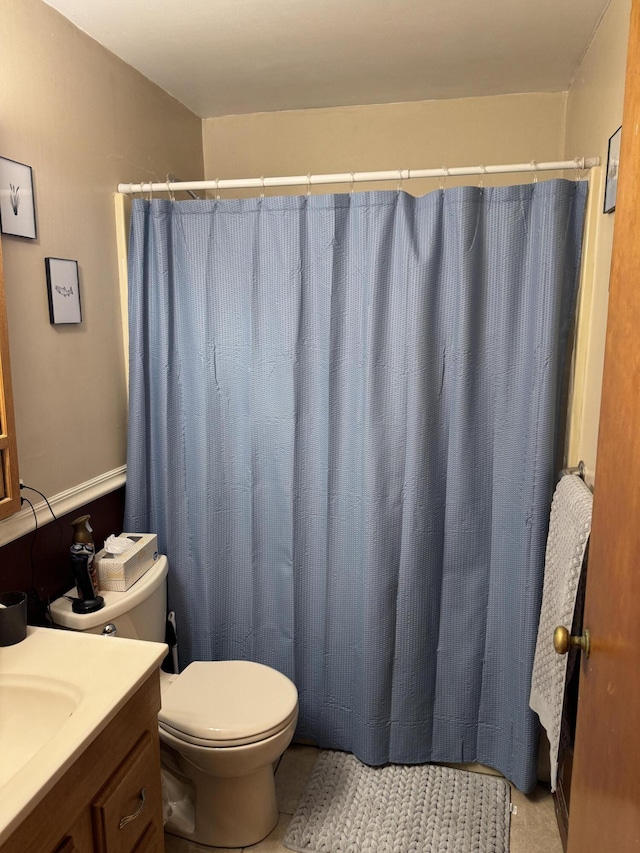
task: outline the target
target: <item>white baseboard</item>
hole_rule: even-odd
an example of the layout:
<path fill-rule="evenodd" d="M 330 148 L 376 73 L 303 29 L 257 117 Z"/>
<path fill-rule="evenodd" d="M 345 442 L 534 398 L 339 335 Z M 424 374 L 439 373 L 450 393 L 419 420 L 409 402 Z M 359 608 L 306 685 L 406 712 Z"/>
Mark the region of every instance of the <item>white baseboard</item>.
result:
<path fill-rule="evenodd" d="M 57 518 L 64 515 L 123 486 L 126 481 L 126 464 L 118 468 L 100 475 L 96 477 L 49 498 L 49 502 Z M 34 515 L 29 506 L 25 505 L 18 513 L 0 522 L 0 546 L 17 539 L 35 529 Z M 25 497 L 32 501 L 37 518 L 39 527 L 53 520 L 45 500 L 32 500 L 38 493 L 25 490 Z"/>

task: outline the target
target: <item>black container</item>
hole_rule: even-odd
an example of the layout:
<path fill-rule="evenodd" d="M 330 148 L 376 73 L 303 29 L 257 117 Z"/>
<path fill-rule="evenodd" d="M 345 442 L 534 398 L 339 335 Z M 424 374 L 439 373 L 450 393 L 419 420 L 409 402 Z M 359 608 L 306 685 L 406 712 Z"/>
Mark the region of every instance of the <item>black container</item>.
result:
<path fill-rule="evenodd" d="M 14 645 L 25 639 L 27 627 L 27 595 L 23 592 L 0 593 L 0 647 Z"/>
<path fill-rule="evenodd" d="M 76 587 L 79 598 L 72 601 L 72 609 L 74 613 L 85 614 L 97 611 L 104 606 L 104 598 L 96 594 L 91 577 L 88 556 L 72 553 L 70 558 L 72 568 L 76 582 Z"/>

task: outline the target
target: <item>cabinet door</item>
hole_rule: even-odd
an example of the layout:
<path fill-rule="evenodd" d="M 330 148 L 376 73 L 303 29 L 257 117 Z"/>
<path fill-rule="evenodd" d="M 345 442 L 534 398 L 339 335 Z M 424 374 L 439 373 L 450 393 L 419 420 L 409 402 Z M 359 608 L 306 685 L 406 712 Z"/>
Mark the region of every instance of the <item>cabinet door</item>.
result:
<path fill-rule="evenodd" d="M 142 839 L 148 827 L 157 824 L 156 810 L 161 802 L 161 786 L 158 765 L 157 747 L 150 732 L 146 731 L 127 757 L 107 783 L 92 805 L 94 832 L 94 842 L 96 853 L 131 853 Z"/>
<path fill-rule="evenodd" d="M 93 853 L 93 838 L 91 817 L 91 813 L 89 809 L 85 807 L 78 819 L 74 821 L 73 825 L 64 837 L 55 848 L 54 853 Z"/>
<path fill-rule="evenodd" d="M 78 853 L 78 848 L 75 843 L 73 836 L 69 835 L 56 847 L 55 853 Z"/>

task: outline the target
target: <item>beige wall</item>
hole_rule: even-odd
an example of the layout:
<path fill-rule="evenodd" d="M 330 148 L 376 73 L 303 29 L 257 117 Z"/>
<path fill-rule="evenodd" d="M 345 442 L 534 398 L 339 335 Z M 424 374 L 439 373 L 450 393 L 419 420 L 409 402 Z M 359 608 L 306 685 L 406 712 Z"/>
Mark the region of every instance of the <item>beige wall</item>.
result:
<path fill-rule="evenodd" d="M 606 156 L 607 139 L 621 121 L 624 64 L 630 0 L 613 0 L 569 93 L 521 95 L 246 115 L 200 120 L 38 0 L 5 0 L 0 38 L 0 154 L 33 166 L 39 238 L 33 242 L 5 235 L 3 242 L 20 464 L 23 479 L 51 496 L 120 466 L 125 460 L 126 408 L 112 192 L 119 181 L 162 180 L 169 171 L 183 178 L 215 178 L 541 160 L 581 154 Z M 596 227 L 596 291 L 589 325 L 586 360 L 588 379 L 576 447 L 593 473 L 613 216 L 600 215 Z M 49 324 L 44 268 L 46 255 L 79 260 L 84 321 L 79 327 L 54 327 Z M 405 190 L 422 195 L 438 182 L 406 182 Z"/>
<path fill-rule="evenodd" d="M 599 155 L 606 170 L 609 138 L 622 123 L 624 81 L 631 0 L 612 0 L 576 76 L 568 95 L 566 129 L 566 156 L 575 156 L 575 152 L 586 152 L 590 155 Z M 593 276 L 593 297 L 589 313 L 579 331 L 578 348 L 582 362 L 577 368 L 586 374 L 584 392 L 577 390 L 575 404 L 576 417 L 570 444 L 570 464 L 576 464 L 581 458 L 587 466 L 587 479 L 592 482 L 595 475 L 598 425 L 607 312 L 609 272 L 615 214 L 602 214 L 604 179 L 600 187 L 594 237 Z"/>
<path fill-rule="evenodd" d="M 170 171 L 183 178 L 202 178 L 201 120 L 38 0 L 3 0 L 0 44 L 0 155 L 31 165 L 33 169 L 37 212 L 38 240 L 32 241 L 6 235 L 2 236 L 21 477 L 48 495 L 55 495 L 125 463 L 126 400 L 117 271 L 113 195 L 118 181 L 163 180 Z M 47 255 L 78 260 L 80 269 L 83 322 L 77 326 L 52 326 L 49 322 L 44 261 Z"/>
<path fill-rule="evenodd" d="M 464 99 L 251 114 L 205 119 L 203 126 L 205 172 L 207 179 L 308 174 L 520 162 L 561 159 L 563 154 L 566 94 L 511 95 Z M 438 186 L 438 182 L 410 181 L 403 187 L 418 196 Z M 347 191 L 343 187 L 326 186 L 313 192 Z M 380 190 L 396 186 L 392 185 L 376 185 Z M 512 176 L 506 176 L 502 182 L 512 182 Z M 358 189 L 373 188 L 359 183 Z"/>
<path fill-rule="evenodd" d="M 613 0 L 584 58 L 569 93 L 497 96 L 493 97 L 254 114 L 205 119 L 203 129 L 205 174 L 208 179 L 427 167 L 599 156 L 606 167 L 608 138 L 621 123 L 630 0 Z M 588 481 L 594 480 L 612 233 L 615 216 L 601 214 L 604 182 L 595 181 L 597 200 L 591 233 L 592 298 L 585 305 L 578 335 L 579 363 L 577 369 L 581 386 L 575 389 L 569 463 L 586 462 Z M 411 181 L 403 189 L 418 195 L 435 188 L 438 181 Z M 490 180 L 503 183 L 531 180 L 530 176 L 504 176 Z M 347 191 L 344 186 L 314 188 L 314 192 Z M 224 196 L 257 194 L 253 191 L 225 191 Z M 283 189 L 270 192 L 305 192 L 304 188 Z M 374 185 L 359 184 L 356 189 L 369 189 Z"/>

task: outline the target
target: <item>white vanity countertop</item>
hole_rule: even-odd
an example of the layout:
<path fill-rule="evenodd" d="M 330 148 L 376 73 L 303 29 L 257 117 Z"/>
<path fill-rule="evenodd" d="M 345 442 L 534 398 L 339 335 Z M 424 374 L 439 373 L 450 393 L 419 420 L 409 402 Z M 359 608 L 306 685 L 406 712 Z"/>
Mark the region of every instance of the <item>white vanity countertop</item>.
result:
<path fill-rule="evenodd" d="M 26 639 L 16 645 L 0 648 L 0 844 L 4 841 L 27 814 L 44 796 L 163 660 L 168 648 L 164 644 L 29 626 Z"/>

